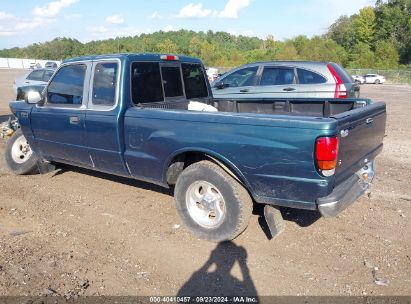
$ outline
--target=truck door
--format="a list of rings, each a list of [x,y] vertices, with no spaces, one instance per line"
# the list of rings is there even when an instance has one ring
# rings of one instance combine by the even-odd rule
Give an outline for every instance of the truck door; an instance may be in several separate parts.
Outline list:
[[[86,141],[93,167],[102,171],[126,175],[127,173],[122,157],[121,147],[123,146],[122,141],[123,136],[121,126],[123,125],[122,118],[120,114],[119,89],[120,73],[120,60],[101,61],[93,62],[86,115]]]
[[[31,116],[31,122],[35,139],[41,153],[49,159],[76,164],[87,165],[91,164],[87,149],[85,146],[85,112],[88,95],[88,81],[90,73],[91,63],[80,63],[63,65],[56,73],[45,91],[44,103],[33,108]]]

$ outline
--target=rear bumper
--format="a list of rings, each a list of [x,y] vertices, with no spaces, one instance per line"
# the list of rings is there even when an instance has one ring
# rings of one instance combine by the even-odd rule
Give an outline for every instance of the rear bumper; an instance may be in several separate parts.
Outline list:
[[[370,185],[374,176],[374,168],[373,163],[370,163],[367,170],[362,170],[352,176],[344,182],[339,185],[335,188],[331,194],[325,197],[317,199],[317,203],[319,212],[325,217],[334,217],[354,203],[360,196],[366,192]],[[370,179],[366,182],[361,178],[363,173],[367,173]]]

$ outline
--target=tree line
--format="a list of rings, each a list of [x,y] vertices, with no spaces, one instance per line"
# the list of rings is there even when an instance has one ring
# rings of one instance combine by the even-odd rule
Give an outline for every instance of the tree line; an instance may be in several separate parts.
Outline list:
[[[143,34],[132,37],[123,37],[82,43],[76,39],[68,38],[57,38],[51,41],[43,43],[36,43],[23,48],[0,49],[0,57],[32,58],[58,60],[86,55],[102,54],[122,52],[148,52],[182,54],[201,58],[207,66],[231,67],[255,61],[286,60],[302,60],[333,61],[350,68],[370,68],[391,69],[403,67],[411,62],[411,0],[377,0],[375,6],[362,8],[358,13],[351,16],[341,16],[328,30],[324,35],[311,37],[299,36],[280,42],[270,35],[265,40],[255,37],[237,36],[224,32],[197,32],[186,30],[167,32],[161,31],[150,34]]]

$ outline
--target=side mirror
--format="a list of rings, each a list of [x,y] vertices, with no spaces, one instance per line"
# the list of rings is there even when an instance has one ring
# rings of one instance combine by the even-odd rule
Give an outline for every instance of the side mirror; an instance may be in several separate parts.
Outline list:
[[[42,100],[42,97],[40,93],[36,91],[31,91],[27,93],[26,102],[26,103],[31,104],[36,104]]]
[[[226,86],[223,81],[220,81],[216,83],[214,87],[218,89],[224,89]]]

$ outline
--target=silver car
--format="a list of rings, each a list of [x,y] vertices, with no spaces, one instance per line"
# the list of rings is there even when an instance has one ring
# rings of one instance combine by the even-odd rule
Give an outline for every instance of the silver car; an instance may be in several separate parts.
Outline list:
[[[244,65],[227,73],[215,81],[211,84],[214,98],[218,98],[359,98],[360,87],[346,71],[336,63],[326,62],[286,61],[276,62],[261,62]]]
[[[13,84],[13,91],[16,96],[18,88],[29,86],[39,85],[43,85],[47,84],[49,80],[54,73],[55,69],[36,69],[16,79],[15,80]]]

